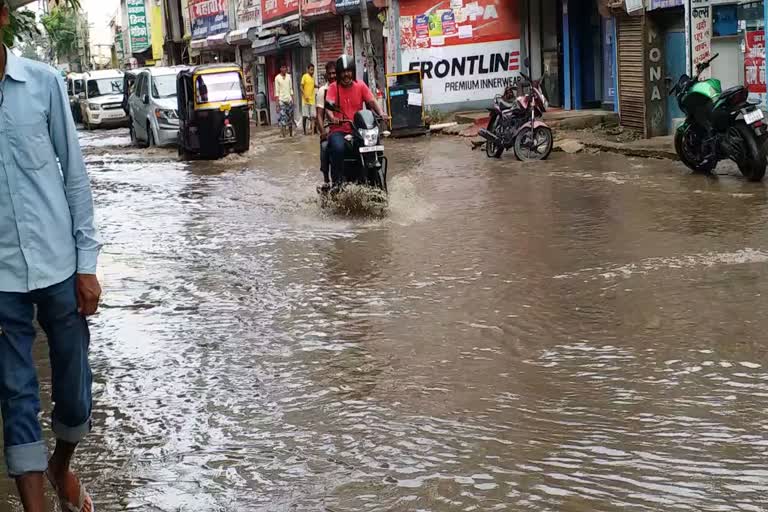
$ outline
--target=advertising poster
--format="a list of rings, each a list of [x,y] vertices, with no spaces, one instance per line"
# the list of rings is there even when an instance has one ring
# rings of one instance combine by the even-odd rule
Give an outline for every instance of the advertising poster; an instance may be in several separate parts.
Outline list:
[[[227,32],[229,27],[227,0],[190,0],[189,4],[192,34],[192,39],[203,39],[209,36]]]
[[[516,2],[499,2],[492,0],[457,1],[453,0],[400,0],[401,71],[422,70],[425,105],[435,105],[492,99],[496,94],[502,93],[505,87],[513,83],[520,71],[520,28],[519,15]]]
[[[744,61],[745,71],[745,84],[750,94],[766,94],[765,52],[765,38],[763,30],[746,32]]]
[[[127,10],[129,27],[130,47],[132,53],[142,53],[150,47],[150,40],[147,16],[144,0],[127,0]]]

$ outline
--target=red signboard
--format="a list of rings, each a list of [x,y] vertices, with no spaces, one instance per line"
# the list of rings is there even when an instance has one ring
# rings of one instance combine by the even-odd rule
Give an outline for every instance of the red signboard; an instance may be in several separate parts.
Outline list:
[[[745,83],[750,93],[766,93],[765,53],[765,38],[763,30],[746,32],[744,64],[745,68]]]
[[[299,0],[262,0],[262,22],[264,23],[282,18],[299,13]]]
[[[302,16],[308,17],[326,15],[335,13],[335,0],[302,0]]]

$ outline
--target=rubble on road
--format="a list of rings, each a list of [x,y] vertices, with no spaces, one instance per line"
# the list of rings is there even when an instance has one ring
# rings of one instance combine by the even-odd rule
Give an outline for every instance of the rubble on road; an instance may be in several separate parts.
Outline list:
[[[574,154],[583,151],[585,147],[582,143],[577,140],[571,139],[564,139],[557,141],[554,145],[554,149],[570,154]]]

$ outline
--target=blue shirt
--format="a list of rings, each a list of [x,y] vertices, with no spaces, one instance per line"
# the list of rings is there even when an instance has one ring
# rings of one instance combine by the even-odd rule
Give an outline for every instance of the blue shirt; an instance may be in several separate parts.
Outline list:
[[[26,292],[47,287],[64,281],[76,273],[95,274],[100,245],[95,228],[91,190],[66,92],[58,72],[46,65],[18,57],[6,48],[7,60],[4,79],[0,83],[0,96],[3,100],[0,110],[0,292]]]

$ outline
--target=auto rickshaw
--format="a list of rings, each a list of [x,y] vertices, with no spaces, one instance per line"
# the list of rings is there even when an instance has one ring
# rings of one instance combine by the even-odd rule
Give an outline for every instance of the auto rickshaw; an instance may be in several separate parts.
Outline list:
[[[177,89],[179,124],[178,150],[181,159],[189,159],[195,157],[215,159],[233,152],[244,153],[249,150],[250,134],[249,106],[246,94],[243,73],[239,66],[228,64],[210,64],[196,67],[181,71],[177,77]]]

